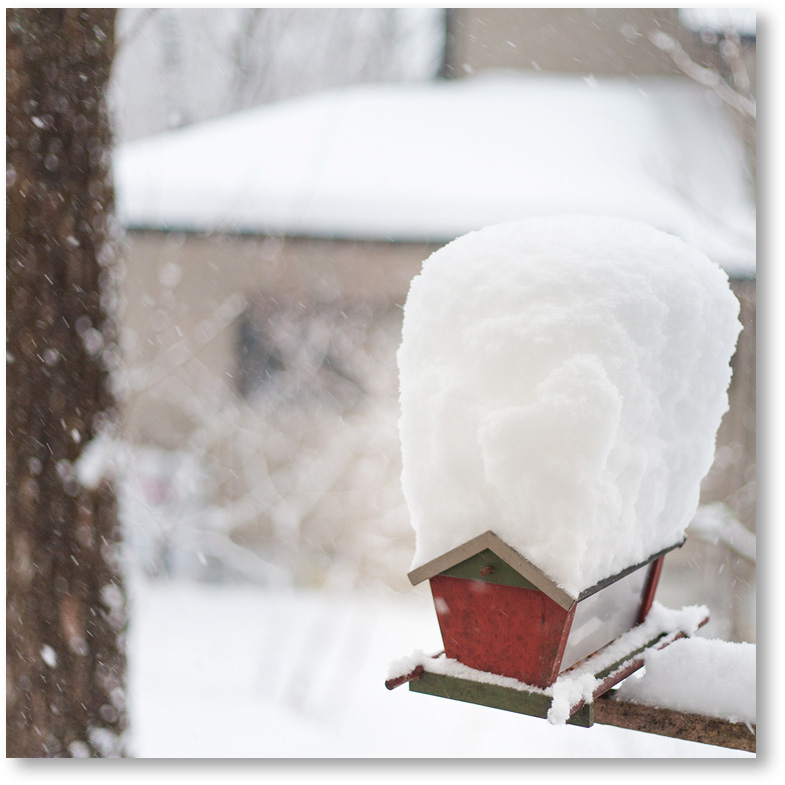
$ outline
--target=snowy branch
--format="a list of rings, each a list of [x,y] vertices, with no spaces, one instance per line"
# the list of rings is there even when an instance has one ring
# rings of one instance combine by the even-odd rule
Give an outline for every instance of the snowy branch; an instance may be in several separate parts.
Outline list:
[[[715,544],[722,543],[738,555],[753,563],[756,562],[756,535],[745,527],[728,506],[722,503],[715,503],[700,507],[688,529],[688,534],[708,543]]]
[[[693,60],[673,36],[661,31],[649,32],[649,38],[653,45],[663,52],[669,55],[674,64],[687,76],[696,82],[712,89],[723,102],[742,114],[752,119],[756,119],[756,101],[749,93],[749,78],[741,60],[737,45],[734,50],[732,40],[729,46],[723,47],[725,59],[731,64],[734,80],[737,84],[736,88],[727,83],[716,69],[701,66]]]

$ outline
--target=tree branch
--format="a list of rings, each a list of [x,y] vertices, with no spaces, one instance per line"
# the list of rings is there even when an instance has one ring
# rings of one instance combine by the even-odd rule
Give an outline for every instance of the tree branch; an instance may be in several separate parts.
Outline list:
[[[674,64],[687,76],[698,83],[711,88],[721,100],[744,115],[756,119],[756,104],[755,99],[736,90],[724,80],[716,70],[698,65],[687,53],[675,38],[661,31],[649,32],[648,37],[654,46],[669,55]]]
[[[756,728],[743,723],[735,723],[720,719],[694,714],[636,704],[615,699],[612,693],[606,693],[594,702],[594,716],[595,724],[609,725],[627,729],[756,753]]]

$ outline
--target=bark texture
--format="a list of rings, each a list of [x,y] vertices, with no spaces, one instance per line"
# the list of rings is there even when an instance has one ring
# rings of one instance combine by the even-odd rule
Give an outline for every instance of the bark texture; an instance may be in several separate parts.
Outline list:
[[[609,692],[595,701],[595,723],[619,727],[627,729],[755,753],[756,749],[756,726],[749,727],[744,723],[733,723],[725,720],[689,713],[635,704],[614,699]]]
[[[74,463],[97,433],[115,421],[108,371],[116,349],[115,327],[111,318],[114,270],[111,238],[113,197],[109,176],[110,134],[104,97],[114,50],[114,9],[8,9],[7,14],[7,702],[7,757],[111,757],[123,755],[125,597],[117,560],[118,536],[115,495],[108,482],[93,490],[79,485]]]

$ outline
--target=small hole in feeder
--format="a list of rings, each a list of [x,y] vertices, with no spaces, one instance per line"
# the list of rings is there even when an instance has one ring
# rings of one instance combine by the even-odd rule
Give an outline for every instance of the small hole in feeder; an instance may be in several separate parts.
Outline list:
[[[493,574],[495,570],[493,566],[488,565],[480,569],[480,575],[483,576],[487,576]]]

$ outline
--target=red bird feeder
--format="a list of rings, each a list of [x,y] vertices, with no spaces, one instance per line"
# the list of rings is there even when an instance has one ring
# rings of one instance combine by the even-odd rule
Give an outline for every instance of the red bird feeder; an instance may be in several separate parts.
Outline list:
[[[471,669],[475,673],[469,678],[439,672],[427,663],[420,663],[408,673],[391,677],[386,683],[390,690],[408,681],[412,690],[545,718],[553,699],[548,691],[561,675],[571,676],[576,669],[589,665],[596,680],[595,699],[643,665],[642,652],[652,646],[663,646],[686,633],[675,630],[653,630],[649,639],[637,642],[609,662],[608,653],[617,642],[643,624],[652,605],[665,554],[684,543],[677,543],[573,596],[561,589],[554,581],[494,533],[490,530],[408,573],[413,585],[429,580],[443,641],[445,657]],[[569,723],[588,726],[594,723],[593,704],[581,702],[573,708]],[[515,687],[494,683],[498,676],[516,680]]]
[[[475,669],[509,677],[540,688],[551,686],[561,672],[598,650],[645,619],[653,600],[664,557],[669,548],[585,590],[576,598],[569,595],[540,570],[489,530],[411,572],[408,579],[415,585],[429,578],[446,656]]]

